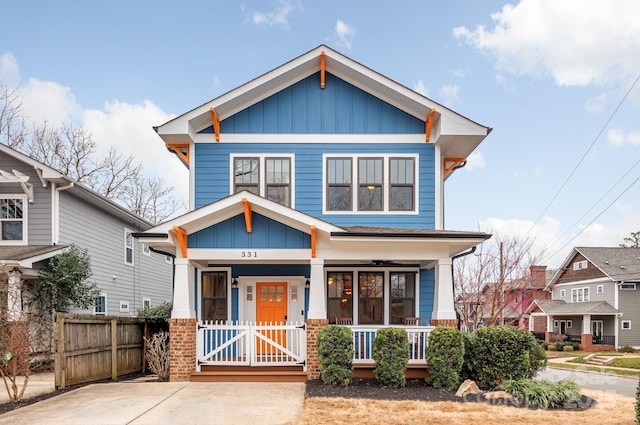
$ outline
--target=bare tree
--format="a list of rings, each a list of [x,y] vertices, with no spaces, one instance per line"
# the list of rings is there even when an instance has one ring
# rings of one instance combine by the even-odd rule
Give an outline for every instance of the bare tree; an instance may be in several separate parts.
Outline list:
[[[507,321],[505,315],[507,311],[514,311],[522,313],[523,304],[531,301],[523,298],[514,298],[510,295],[516,291],[526,291],[531,285],[531,267],[542,257],[532,251],[533,239],[495,235],[490,242],[485,242],[475,254],[459,258],[454,262],[455,287],[457,305],[463,321],[468,327],[474,329],[481,325],[490,325],[503,324]]]
[[[156,223],[164,221],[180,209],[184,209],[172,194],[173,188],[166,185],[165,181],[159,177],[151,178],[145,178],[138,175],[134,178],[130,179],[127,185],[128,190],[123,193],[121,198],[122,202],[129,210],[138,215],[144,217],[151,222]]]
[[[27,136],[27,131],[25,122],[22,116],[22,102],[15,89],[10,89],[0,83],[0,143],[4,143],[13,148],[18,148],[24,143]]]
[[[624,248],[640,248],[640,231],[636,231],[638,232],[632,232],[631,231],[630,236],[624,238],[624,243],[619,244],[619,247]]]

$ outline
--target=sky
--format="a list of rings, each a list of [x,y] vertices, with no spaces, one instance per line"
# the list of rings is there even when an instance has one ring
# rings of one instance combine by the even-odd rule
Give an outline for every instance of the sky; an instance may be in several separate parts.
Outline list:
[[[324,44],[388,77],[494,130],[468,159],[467,166],[456,171],[445,183],[445,229],[483,231],[496,235],[533,240],[534,251],[543,257],[538,263],[557,268],[574,246],[617,246],[632,232],[640,231],[640,181],[640,2],[636,0],[525,0],[510,2],[494,0],[400,0],[393,2],[353,0],[173,1],[153,0],[95,2],[22,0],[3,2],[0,30],[0,83],[17,89],[23,100],[23,112],[31,122],[71,123],[85,127],[104,152],[113,144],[123,153],[134,155],[149,176],[162,176],[185,200],[188,195],[187,171],[177,158],[167,152],[152,128],[188,111],[312,49]]]

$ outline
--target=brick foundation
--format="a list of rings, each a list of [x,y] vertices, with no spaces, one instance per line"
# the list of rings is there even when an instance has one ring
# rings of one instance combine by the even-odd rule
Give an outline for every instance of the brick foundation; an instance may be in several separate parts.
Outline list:
[[[457,328],[458,326],[458,320],[456,319],[431,319],[430,322],[430,326],[439,327],[446,327]]]
[[[197,319],[169,319],[170,331],[170,382],[189,381],[191,373],[195,372],[196,362],[196,329]]]
[[[592,348],[593,338],[591,334],[581,334],[581,338],[580,349],[583,351],[592,351]]]
[[[319,331],[328,325],[328,319],[306,319],[307,345],[307,354],[306,358],[307,376],[307,380],[318,379],[320,376],[320,363],[318,357],[317,343],[318,339]]]

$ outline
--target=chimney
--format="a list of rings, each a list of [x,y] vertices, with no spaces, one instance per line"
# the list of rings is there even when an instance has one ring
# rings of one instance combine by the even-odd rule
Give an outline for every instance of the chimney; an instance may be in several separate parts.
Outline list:
[[[546,285],[546,272],[547,266],[530,265],[531,281],[531,286],[538,288],[544,288]]]

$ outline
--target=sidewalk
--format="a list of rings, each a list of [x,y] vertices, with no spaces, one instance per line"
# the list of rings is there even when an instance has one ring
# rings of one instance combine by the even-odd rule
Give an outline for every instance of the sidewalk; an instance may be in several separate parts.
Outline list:
[[[587,370],[582,370],[584,372],[599,373],[615,373],[616,370],[625,371],[640,372],[640,370],[631,368],[626,368],[610,366],[604,366],[592,364],[584,363],[570,363],[570,361],[578,357],[558,357],[554,358],[548,359],[547,364],[548,367],[552,367],[557,366],[558,368],[562,368],[562,364],[567,363],[578,370],[581,370],[580,367],[583,366],[593,368],[599,368],[601,371]],[[626,376],[632,378],[638,378],[638,376]],[[602,356],[604,357],[607,355],[603,353]]]
[[[47,372],[45,373],[30,374],[26,390],[25,391],[23,399],[27,399],[40,394],[47,393],[55,391],[54,372]],[[10,401],[4,383],[0,383],[0,405]],[[24,377],[18,377],[17,382],[19,392],[24,381]]]

